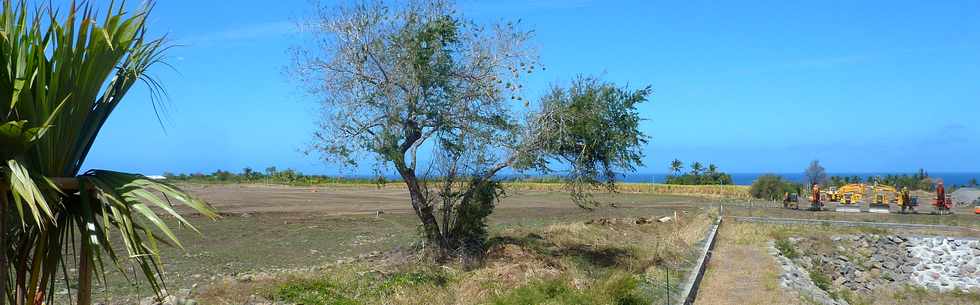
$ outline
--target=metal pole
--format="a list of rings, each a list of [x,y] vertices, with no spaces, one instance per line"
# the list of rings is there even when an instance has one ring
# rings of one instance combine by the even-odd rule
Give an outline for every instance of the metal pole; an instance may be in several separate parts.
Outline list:
[[[664,270],[668,271],[667,272],[667,286],[664,287],[664,293],[667,297],[667,305],[670,305],[670,266],[664,266]]]

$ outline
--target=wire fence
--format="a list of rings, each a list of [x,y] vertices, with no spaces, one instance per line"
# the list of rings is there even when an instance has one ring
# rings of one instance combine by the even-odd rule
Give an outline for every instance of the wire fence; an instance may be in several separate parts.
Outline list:
[[[733,207],[750,208],[783,208],[785,207],[783,202],[773,201],[760,201],[756,200],[742,201],[736,201],[723,201],[721,204],[725,206]],[[801,208],[810,204],[808,203],[801,202],[797,204],[801,207]]]
[[[695,300],[708,263],[711,258],[721,221],[720,216],[709,230],[703,242],[694,255],[690,259],[686,259],[681,265],[675,266],[667,265],[659,267],[658,273],[662,272],[663,277],[658,276],[654,279],[648,278],[650,294],[656,298],[653,304],[657,305],[662,304],[669,305],[682,304],[686,305],[693,304]]]

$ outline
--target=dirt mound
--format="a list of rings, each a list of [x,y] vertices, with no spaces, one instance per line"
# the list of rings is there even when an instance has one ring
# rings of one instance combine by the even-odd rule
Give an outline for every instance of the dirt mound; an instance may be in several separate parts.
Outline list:
[[[960,188],[953,192],[950,196],[952,197],[953,203],[957,206],[968,206],[978,204],[980,204],[980,189],[976,188]]]

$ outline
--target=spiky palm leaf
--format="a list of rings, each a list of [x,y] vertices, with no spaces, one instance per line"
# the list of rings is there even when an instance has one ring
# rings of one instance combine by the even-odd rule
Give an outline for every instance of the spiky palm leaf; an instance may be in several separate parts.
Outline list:
[[[22,304],[50,300],[54,286],[53,278],[65,269],[67,248],[78,254],[78,304],[90,303],[91,274],[102,268],[105,259],[121,269],[124,264],[133,263],[139,267],[152,288],[159,293],[162,283],[157,243],[180,245],[174,233],[157,212],[171,216],[180,224],[196,229],[174,209],[173,202],[180,203],[210,218],[218,217],[211,207],[174,187],[139,175],[97,170],[78,174],[86,157],[103,125],[131,87],[141,80],[149,87],[153,98],[161,96],[162,87],[145,73],[149,68],[159,63],[168,46],[163,39],[147,40],[145,22],[151,6],[147,5],[132,13],[124,12],[124,5],[111,4],[105,16],[100,22],[90,6],[72,5],[58,16],[49,8],[31,13],[24,1],[4,0],[0,24],[0,140],[2,182],[0,200],[4,220],[19,220],[19,226],[6,223],[0,228],[3,238],[0,249],[7,258],[14,258],[8,270],[0,270],[0,284],[10,279],[14,284],[4,288],[0,299]],[[77,186],[66,188],[55,179],[74,176]],[[110,240],[120,240],[126,254],[117,253]]]

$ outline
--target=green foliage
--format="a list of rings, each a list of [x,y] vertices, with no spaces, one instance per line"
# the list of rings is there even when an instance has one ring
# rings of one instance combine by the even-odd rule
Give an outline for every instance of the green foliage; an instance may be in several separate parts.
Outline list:
[[[670,168],[674,175],[666,177],[665,184],[680,185],[730,185],[733,183],[732,178],[729,174],[718,171],[718,167],[714,164],[709,164],[706,171],[702,171],[702,167],[700,162],[694,162],[690,172],[682,175],[677,175],[683,164],[680,160],[676,159],[671,162]]]
[[[566,179],[576,198],[582,200],[587,193],[580,191],[586,186],[604,186],[611,190],[615,187],[617,173],[633,171],[636,167],[642,165],[642,147],[649,139],[639,128],[640,116],[636,106],[648,100],[653,90],[649,87],[633,90],[591,77],[580,77],[574,80],[569,88],[554,87],[541,101],[542,109],[536,123],[541,129],[537,140],[544,143],[541,155],[528,157],[539,160],[533,163],[538,169],[546,169],[547,160],[558,160],[571,166]],[[576,200],[580,205],[588,202]]]
[[[499,182],[491,180],[483,181],[475,180],[467,187],[468,192],[460,195],[456,220],[448,237],[450,244],[450,248],[462,252],[468,256],[478,256],[484,253],[488,233],[486,220],[493,210],[495,205],[504,194],[504,190]],[[457,200],[455,197],[449,200]]]
[[[103,274],[105,261],[123,273],[129,266],[143,275],[153,290],[159,292],[162,286],[162,264],[158,256],[158,244],[181,246],[173,232],[158,213],[174,218],[179,226],[193,227],[175,211],[175,204],[183,205],[214,219],[217,215],[207,204],[189,196],[171,185],[151,180],[139,175],[100,170],[80,173],[80,169],[102,127],[133,85],[143,83],[149,88],[150,99],[157,110],[162,106],[158,99],[165,95],[160,83],[147,75],[148,70],[160,63],[169,46],[163,39],[147,39],[145,24],[150,10],[149,4],[133,11],[115,3],[103,11],[87,4],[74,5],[62,10],[42,4],[36,9],[28,8],[26,2],[5,0],[0,18],[0,141],[0,181],[0,215],[17,215],[5,219],[1,228],[3,257],[14,259],[9,266],[0,266],[0,276],[14,280],[13,287],[1,287],[4,292],[20,289],[24,293],[0,295],[12,303],[39,302],[54,303],[55,276],[64,276],[66,282],[77,282],[75,293],[79,304],[90,304],[93,274]],[[67,262],[74,262],[78,273],[66,274]],[[12,225],[6,220],[20,220],[20,224]]]
[[[906,174],[897,175],[893,174],[889,174],[884,176],[871,176],[867,177],[853,176],[848,177],[834,176],[829,178],[830,185],[838,187],[852,183],[867,183],[871,184],[876,182],[888,185],[893,186],[899,189],[906,187],[912,190],[922,190],[931,191],[933,188],[933,181],[926,171],[920,169],[918,173],[910,175]]]
[[[293,279],[274,288],[270,293],[266,293],[270,299],[287,302],[293,304],[318,305],[349,305],[374,304],[368,300],[382,300],[397,289],[401,287],[422,286],[430,285],[435,286],[443,286],[449,282],[450,278],[444,273],[437,269],[395,273],[390,275],[378,277],[369,274],[360,276],[355,279],[340,280],[327,277],[312,279]]]
[[[203,174],[199,173],[191,174],[182,174],[176,175],[172,173],[165,173],[164,175],[168,180],[176,182],[199,183],[203,184],[218,183],[260,183],[269,184],[302,185],[341,184],[383,184],[389,182],[383,177],[374,178],[360,177],[344,177],[321,175],[310,175],[291,169],[287,169],[282,171],[276,170],[266,171],[266,173],[258,172],[245,168],[242,172],[238,173],[222,170],[218,170],[210,174]]]
[[[710,173],[695,175],[693,173],[689,173],[678,176],[668,176],[665,180],[665,184],[680,185],[732,185],[732,178],[729,174],[720,172]]]
[[[274,294],[277,300],[282,300],[298,304],[321,305],[355,305],[362,304],[346,296],[342,287],[332,282],[324,280],[318,280],[316,281],[295,281],[284,284],[278,288]]]
[[[682,161],[678,159],[673,159],[675,160],[672,160],[669,168],[672,174],[675,175],[680,172],[683,168],[684,166]]]
[[[814,268],[807,271],[809,272],[810,278],[816,286],[822,290],[829,292],[833,292],[832,281],[829,277],[817,268]]]
[[[702,164],[698,161],[695,161],[691,166],[691,173],[696,176],[700,175],[702,172],[704,168]]]
[[[750,188],[750,194],[756,198],[774,200],[778,198],[782,198],[785,193],[798,192],[799,186],[785,180],[780,176],[772,174],[767,174],[759,177],[753,182]]]
[[[490,303],[494,305],[524,305],[547,304],[602,304],[631,305],[650,304],[654,301],[652,297],[643,293],[639,288],[640,281],[633,276],[622,274],[616,274],[586,290],[580,290],[569,286],[566,280],[556,279],[537,281],[513,290],[506,294],[493,298]]]
[[[788,258],[793,259],[800,257],[800,255],[797,251],[794,245],[791,241],[786,238],[780,238],[775,240],[775,246],[782,254]]]
[[[355,167],[358,160],[375,160],[378,168],[394,167],[405,184],[425,238],[444,252],[454,252],[485,237],[482,219],[491,213],[496,191],[495,175],[506,168],[552,174],[568,169],[566,180],[576,203],[588,208],[589,189],[601,186],[613,191],[617,173],[634,170],[641,162],[646,137],[639,129],[638,104],[645,102],[652,91],[649,87],[633,90],[591,77],[576,77],[569,88],[554,87],[534,108],[521,97],[524,78],[541,67],[529,44],[531,32],[510,23],[487,27],[467,19],[455,9],[453,1],[434,0],[401,5],[378,0],[332,8],[321,7],[313,35],[316,49],[297,53],[295,72],[314,91],[323,95],[323,118],[311,149],[328,160]],[[434,156],[420,166],[436,173],[419,172],[418,154]],[[559,162],[562,170],[553,170]]]

